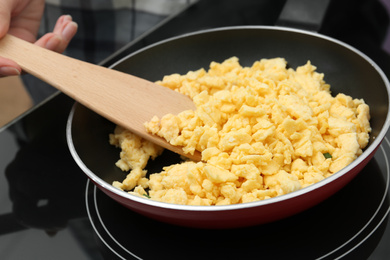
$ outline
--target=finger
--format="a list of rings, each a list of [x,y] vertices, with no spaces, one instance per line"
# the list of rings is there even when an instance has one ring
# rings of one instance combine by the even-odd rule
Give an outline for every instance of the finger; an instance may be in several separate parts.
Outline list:
[[[26,0],[22,1],[16,0],[0,0],[0,39],[8,33],[31,42],[35,41],[35,36],[38,29],[44,6],[44,0],[40,0],[30,1]],[[0,77],[20,75],[22,71],[21,67],[15,62],[7,58],[0,57]]]
[[[0,4],[0,38],[4,37],[7,33],[10,27],[11,13],[13,9],[12,1],[1,1]],[[20,66],[15,62],[11,60],[6,58],[0,57],[0,77],[13,76],[20,75],[22,70]]]
[[[72,17],[69,15],[61,15],[57,20],[53,30],[53,33],[55,33],[60,35],[61,33],[64,29],[67,24],[68,23],[72,21]]]
[[[60,46],[60,45],[62,41],[62,37],[59,36],[59,35],[52,33],[48,33],[44,35],[34,43],[34,44],[47,49],[55,51],[57,50],[58,46]]]
[[[76,22],[70,21],[71,22],[67,22],[65,26],[61,32],[61,35],[62,39],[61,44],[57,47],[56,51],[60,53],[62,53],[68,46],[70,42],[77,32],[78,26]]]
[[[31,42],[35,42],[42,16],[45,4],[45,0],[1,0],[0,8],[1,10],[3,5],[7,8],[1,11],[8,12],[8,16],[6,13],[6,17],[10,16],[8,20],[9,25],[9,29],[8,33],[25,40]]]
[[[78,27],[77,23],[73,22],[72,17],[69,15],[62,15],[58,20],[53,30],[53,34],[54,33],[61,36],[62,37],[62,41],[61,43],[56,50],[58,52],[62,53],[66,48],[67,47],[74,36],[76,34]]]
[[[0,77],[13,76],[20,75],[22,71],[21,67],[15,62],[11,60],[1,57],[0,58]]]
[[[58,20],[54,28],[53,33],[57,34],[62,36],[66,42],[69,42],[74,36],[77,31],[77,23],[73,22],[72,17],[69,15],[62,15]]]
[[[72,21],[72,18],[68,15],[62,15],[57,21],[52,33],[48,33],[35,42],[35,44],[57,52],[61,53],[65,50],[69,43],[76,33],[78,27],[76,23]]]

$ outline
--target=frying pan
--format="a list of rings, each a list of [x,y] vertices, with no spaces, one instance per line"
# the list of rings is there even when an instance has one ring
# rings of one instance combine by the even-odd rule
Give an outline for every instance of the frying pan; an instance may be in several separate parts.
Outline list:
[[[77,163],[94,184],[112,198],[126,207],[148,217],[161,221],[183,226],[207,228],[228,228],[248,226],[275,221],[292,215],[314,206],[332,195],[353,179],[372,157],[383,139],[389,127],[389,82],[379,67],[368,57],[354,48],[337,40],[312,32],[296,29],[270,26],[244,26],[205,30],[173,38],[151,45],[124,58],[111,67],[152,81],[160,80],[165,75],[176,73],[183,73],[201,68],[207,68],[211,61],[221,62],[233,56],[237,56],[243,66],[251,66],[253,62],[262,58],[284,57],[288,62],[288,66],[295,68],[304,64],[309,60],[317,67],[317,71],[325,74],[325,81],[331,85],[332,94],[344,93],[355,98],[363,98],[370,107],[372,132],[369,143],[362,155],[344,169],[317,183],[297,191],[282,196],[261,201],[234,205],[218,206],[192,206],[163,203],[135,196],[115,188],[110,184],[115,180],[123,180],[126,174],[116,167],[115,163],[119,158],[119,150],[108,143],[108,135],[113,132],[115,125],[76,102],[69,116],[67,128],[67,140],[72,155]],[[148,164],[149,172],[159,171],[162,167],[179,161],[179,157],[165,150],[162,156]]]

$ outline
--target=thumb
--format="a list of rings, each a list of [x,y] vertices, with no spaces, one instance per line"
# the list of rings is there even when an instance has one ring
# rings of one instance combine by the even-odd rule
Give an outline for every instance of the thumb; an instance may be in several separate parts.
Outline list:
[[[11,16],[12,7],[10,1],[0,1],[0,38],[4,37],[7,33],[9,29]],[[1,57],[0,58],[0,77],[18,75],[21,73],[21,69],[19,65],[15,62],[11,60]]]
[[[9,2],[11,1],[0,1],[0,38],[4,37],[8,31],[9,29],[10,24],[12,7],[10,3]]]

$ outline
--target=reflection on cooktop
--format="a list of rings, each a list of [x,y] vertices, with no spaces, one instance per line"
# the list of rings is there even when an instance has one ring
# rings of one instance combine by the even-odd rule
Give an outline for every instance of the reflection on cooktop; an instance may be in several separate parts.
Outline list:
[[[103,254],[110,258],[114,256],[120,259],[153,259],[158,251],[163,258],[178,259],[185,256],[186,259],[198,259],[202,258],[215,259],[225,258],[234,259],[252,258],[255,254],[262,258],[287,259],[293,256],[304,259],[367,259],[378,245],[388,222],[389,200],[389,172],[387,155],[390,151],[389,141],[386,139],[375,156],[353,181],[335,195],[317,206],[302,213],[278,222],[253,227],[225,230],[209,230],[185,228],[174,226],[149,219],[137,214],[118,204],[95,187],[92,183],[88,182],[86,192],[86,200],[89,217],[100,243]],[[379,165],[378,161],[386,162]]]

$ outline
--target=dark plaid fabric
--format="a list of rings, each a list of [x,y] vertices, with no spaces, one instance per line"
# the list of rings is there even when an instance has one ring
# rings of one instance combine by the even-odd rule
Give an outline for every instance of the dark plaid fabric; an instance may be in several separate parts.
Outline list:
[[[45,9],[39,33],[41,35],[52,30],[58,17],[64,14],[69,14],[78,25],[78,31],[76,35],[65,52],[66,55],[97,64],[123,46],[147,31],[171,15],[181,10],[195,0],[47,0]],[[36,104],[58,91],[30,75],[24,75],[22,78],[27,89]]]

